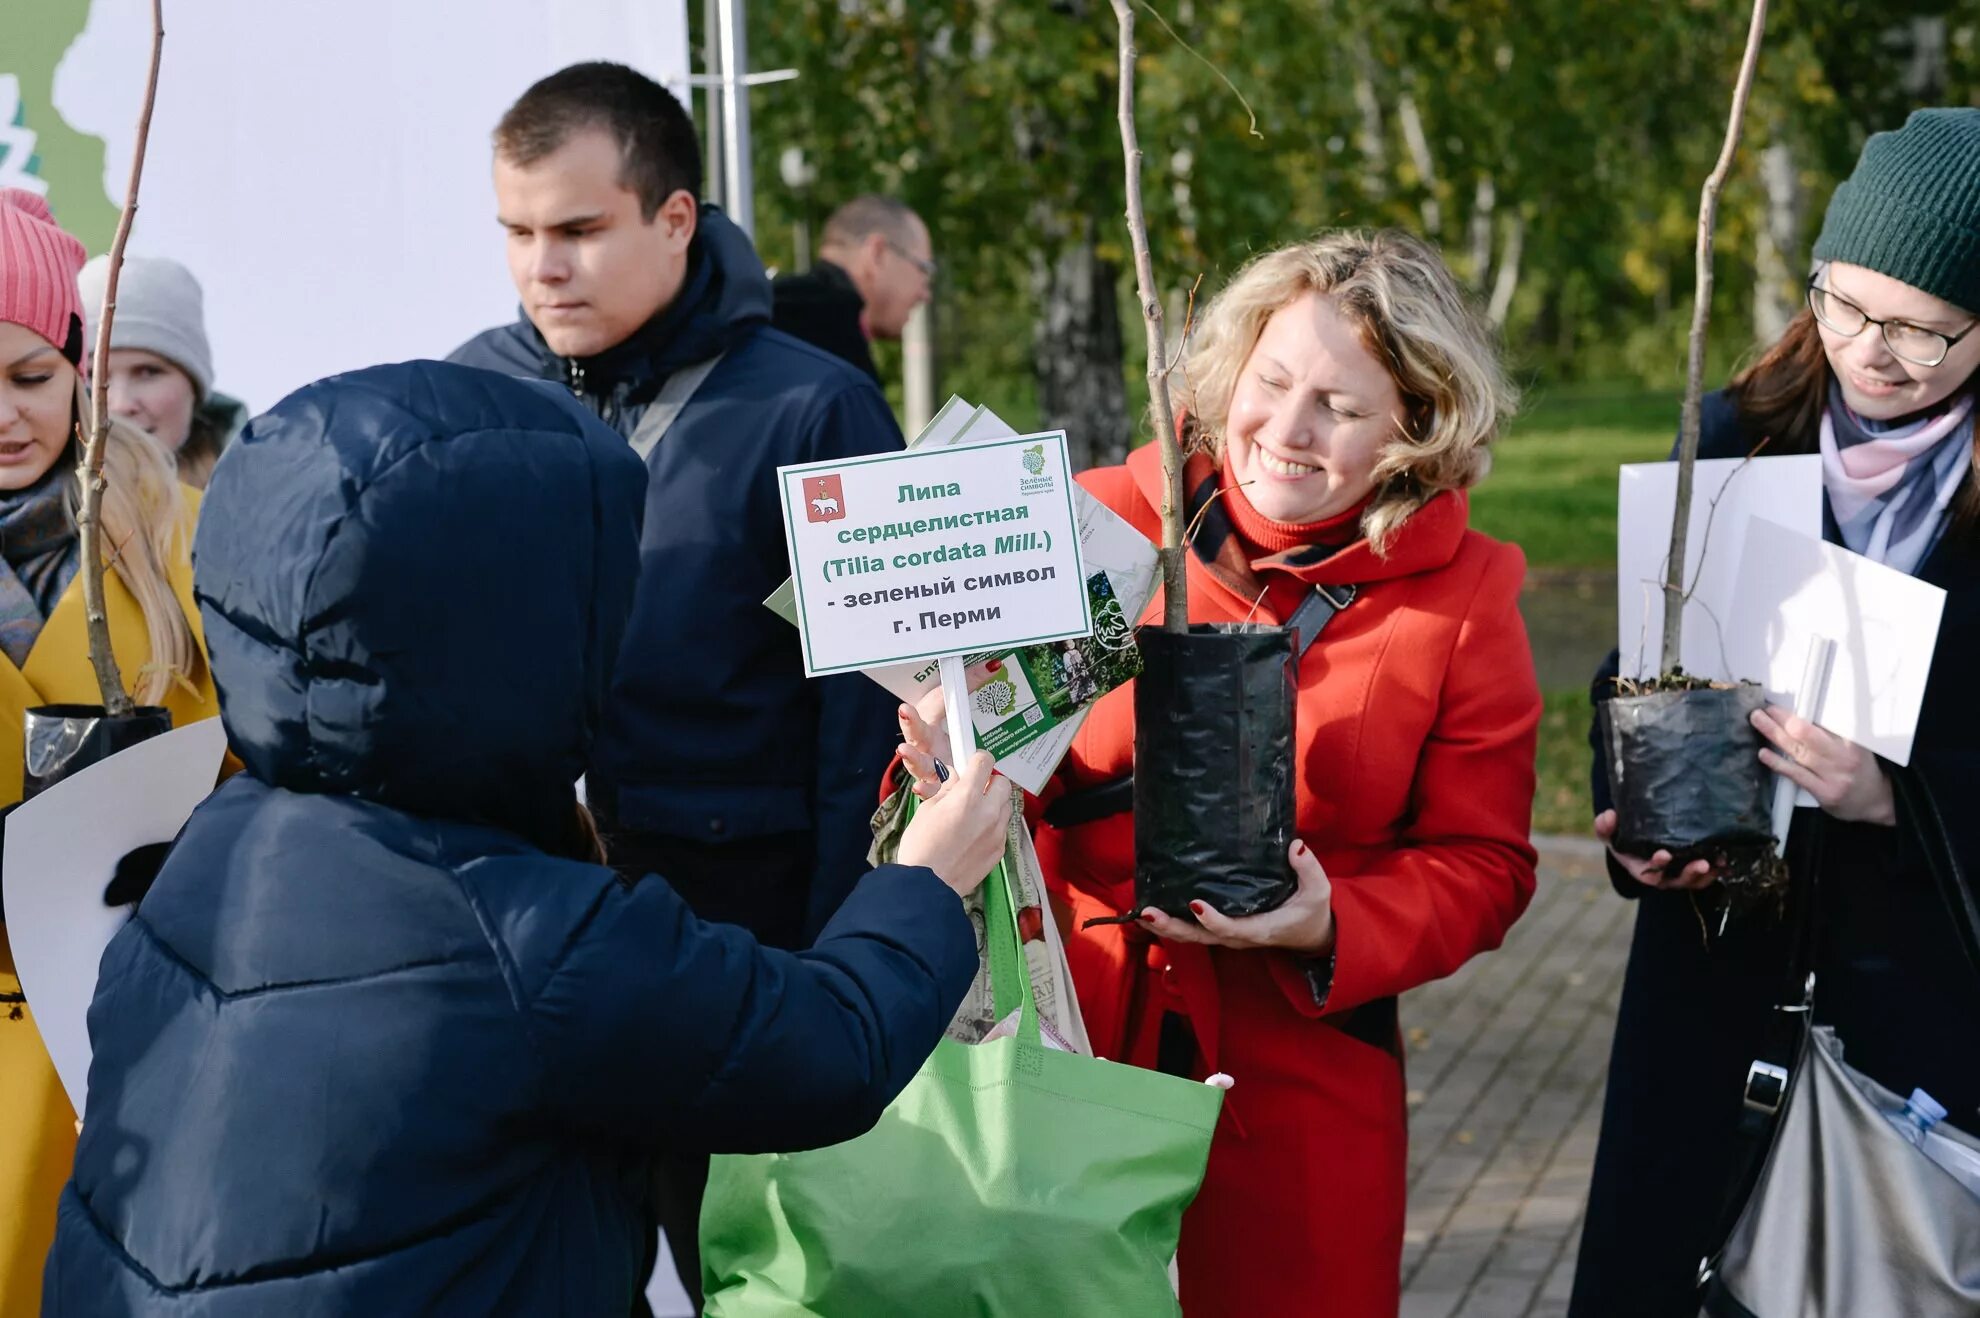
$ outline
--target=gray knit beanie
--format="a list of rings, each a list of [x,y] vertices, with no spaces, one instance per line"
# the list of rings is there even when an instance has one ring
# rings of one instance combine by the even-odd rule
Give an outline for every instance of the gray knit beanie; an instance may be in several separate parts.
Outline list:
[[[1980,108],[1934,108],[1913,112],[1901,129],[1871,135],[1851,175],[1834,192],[1812,255],[1818,263],[1838,261],[1867,268],[1943,299],[1970,313],[1980,313]]]
[[[111,348],[147,350],[171,361],[191,379],[201,402],[211,394],[214,368],[203,319],[203,293],[197,280],[181,263],[165,258],[126,256],[118,283],[117,304],[112,322]],[[92,353],[108,274],[108,256],[97,256],[84,265],[78,279],[86,325],[85,353]]]

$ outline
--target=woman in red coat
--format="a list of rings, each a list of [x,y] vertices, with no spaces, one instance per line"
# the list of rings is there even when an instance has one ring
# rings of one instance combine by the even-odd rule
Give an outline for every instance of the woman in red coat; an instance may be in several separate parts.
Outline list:
[[[1259,257],[1209,306],[1183,367],[1189,518],[1199,520],[1187,569],[1191,620],[1284,622],[1316,587],[1355,592],[1298,664],[1296,896],[1276,911],[1238,920],[1200,908],[1197,925],[1151,910],[1138,925],[1083,928],[1086,920],[1134,911],[1132,814],[1091,815],[1090,790],[1132,772],[1133,692],[1117,689],[1095,705],[1066,758],[1037,834],[1038,851],[1055,894],[1071,908],[1070,966],[1093,1044],[1104,1057],[1201,1076],[1222,1070],[1235,1078],[1201,1192],[1185,1220],[1178,1265],[1188,1318],[1394,1315],[1398,1307],[1405,1192],[1406,1108],[1396,997],[1498,945],[1533,893],[1535,853],[1528,842],[1540,700],[1517,600],[1525,565],[1520,551],[1467,529],[1467,488],[1478,479],[1512,398],[1490,333],[1437,255],[1417,240],[1388,233],[1335,233]],[[1081,482],[1153,539],[1159,537],[1160,457],[1153,445]],[[918,779],[934,776],[927,753],[905,757]],[[941,753],[911,716],[909,740]]]

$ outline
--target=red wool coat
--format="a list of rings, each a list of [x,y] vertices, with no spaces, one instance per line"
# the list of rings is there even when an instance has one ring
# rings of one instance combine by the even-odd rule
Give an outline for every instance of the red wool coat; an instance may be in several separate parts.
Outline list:
[[[1041,822],[1036,841],[1049,884],[1075,917],[1067,955],[1095,1050],[1115,1059],[1152,1067],[1163,1014],[1184,1014],[1196,1036],[1201,1074],[1224,1070],[1236,1081],[1215,1139],[1204,1186],[1185,1221],[1179,1261],[1187,1318],[1391,1317],[1397,1311],[1405,1193],[1406,1104],[1394,995],[1451,973],[1477,952],[1495,948],[1533,895],[1536,855],[1529,841],[1540,697],[1517,599],[1525,568],[1522,552],[1467,529],[1467,498],[1445,493],[1407,521],[1383,560],[1363,540],[1294,572],[1307,583],[1361,587],[1300,662],[1297,703],[1297,829],[1330,874],[1338,933],[1331,985],[1291,954],[1159,944],[1134,927],[1077,928],[1087,919],[1133,909],[1133,827],[1130,813],[1062,829]],[[1203,518],[1188,565],[1191,621],[1285,621],[1259,600],[1262,584],[1218,504]],[[1131,773],[1134,740],[1132,690],[1104,696],[1081,729],[1047,798]],[[1153,539],[1159,539],[1160,464],[1152,444],[1118,467],[1085,473],[1082,484]],[[1217,485],[1214,464],[1198,456],[1186,472],[1192,516]],[[1257,564],[1296,562],[1299,550]],[[1160,596],[1144,621],[1160,621]]]

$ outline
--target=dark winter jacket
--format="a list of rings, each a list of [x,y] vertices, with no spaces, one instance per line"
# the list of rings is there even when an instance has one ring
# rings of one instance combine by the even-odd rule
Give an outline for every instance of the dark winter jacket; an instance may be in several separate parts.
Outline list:
[[[1611,867],[1618,892],[1637,901],[1637,920],[1614,1039],[1598,1154],[1578,1266],[1572,1313],[1602,1318],[1695,1313],[1694,1282],[1741,1155],[1736,1135],[1747,1068],[1766,1044],[1785,985],[1790,941],[1780,921],[1752,916],[1707,941],[1689,894],[1648,889]],[[1965,959],[1950,915],[1917,848],[1915,820],[1893,828],[1844,823],[1804,808],[1797,811],[1787,851],[1798,878],[1819,869],[1819,915],[1815,953],[1817,1019],[1835,1025],[1849,1062],[1900,1094],[1921,1086],[1950,1108],[1953,1123],[1980,1134],[1980,978]],[[1969,674],[1980,645],[1980,541],[1947,535],[1922,564],[1917,576],[1948,591],[1910,768],[1936,795],[1967,875],[1980,874],[1980,816],[1966,806],[1980,771],[1980,696]],[[1720,392],[1703,401],[1700,457],[1744,457],[1764,436],[1745,433],[1729,398]],[[1596,810],[1610,805],[1600,754],[1593,767]],[[1614,654],[1595,682],[1599,696],[1617,670]]]
[[[482,334],[455,352],[453,361],[562,383],[621,434],[630,435],[670,373],[725,352],[647,462],[649,477],[641,577],[624,652],[588,776],[590,795],[608,826],[720,845],[792,833],[808,840],[810,930],[834,910],[868,851],[873,800],[898,736],[892,696],[860,674],[806,681],[797,632],[760,603],[789,575],[774,469],[780,465],[899,449],[898,426],[874,383],[828,354],[769,328],[770,284],[746,236],[714,207],[704,207],[684,287],[668,308],[626,342],[591,359],[556,357],[527,319]]]
[[[931,1050],[975,970],[974,940],[960,903],[926,868],[884,867],[864,879],[810,954],[763,951],[739,928],[701,924],[660,878],[626,885],[605,867],[572,859],[573,786],[603,711],[636,573],[643,473],[627,446],[555,389],[434,362],[371,369],[308,387],[251,424],[218,466],[196,543],[198,589],[231,744],[247,767],[194,813],[137,914],[108,947],[89,1020],[94,1053],[85,1126],[45,1279],[48,1316],[625,1315],[642,1281],[647,1163],[660,1145],[755,1151],[823,1145],[863,1132]]]
[[[864,301],[848,273],[833,262],[821,259],[807,272],[782,274],[773,281],[775,327],[836,355],[878,381],[878,371],[863,324]]]

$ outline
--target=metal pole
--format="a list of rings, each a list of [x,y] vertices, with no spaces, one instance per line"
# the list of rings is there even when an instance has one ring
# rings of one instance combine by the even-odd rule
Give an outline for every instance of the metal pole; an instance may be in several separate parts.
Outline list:
[[[723,168],[724,115],[725,111],[721,90],[723,73],[723,45],[719,38],[722,25],[720,0],[703,0],[703,77],[700,81],[704,91],[704,195],[720,203],[726,203]]]
[[[903,392],[905,420],[904,431],[911,436],[917,434],[928,424],[934,413],[937,384],[932,303],[924,303],[911,314],[902,334]]]
[[[725,207],[731,219],[753,237],[753,177],[751,172],[746,27],[743,0],[713,0],[719,16],[716,32],[720,47],[721,98],[724,108],[721,147],[722,173],[721,178]]]

